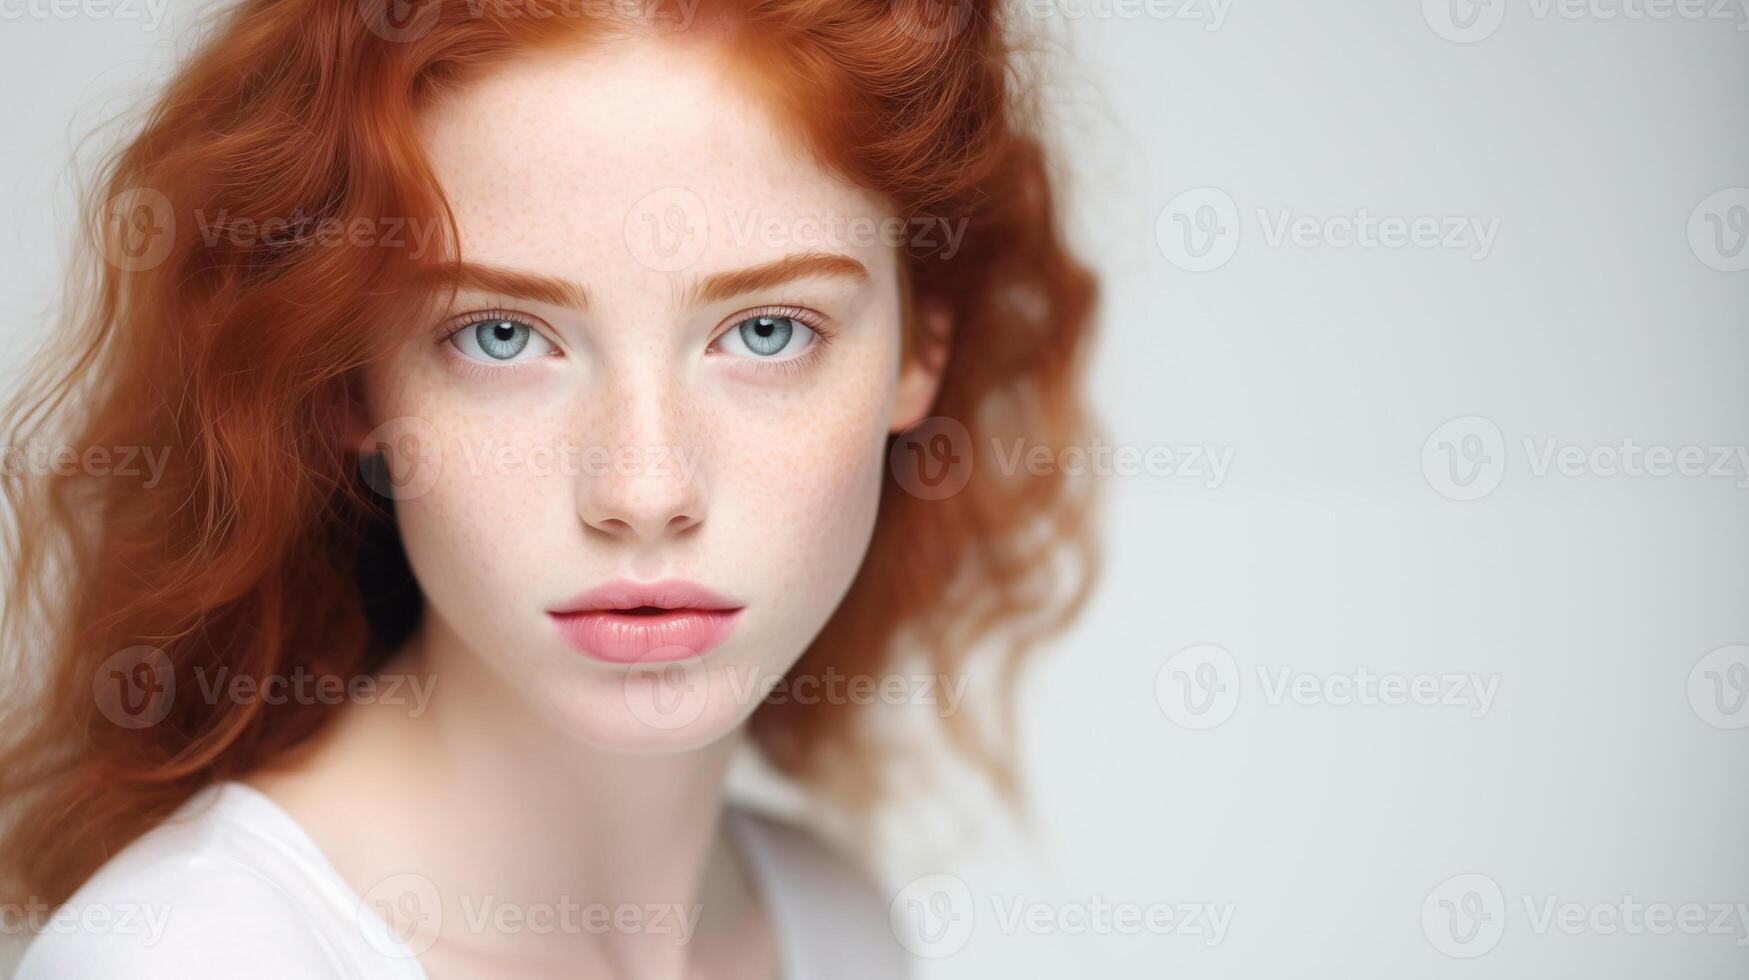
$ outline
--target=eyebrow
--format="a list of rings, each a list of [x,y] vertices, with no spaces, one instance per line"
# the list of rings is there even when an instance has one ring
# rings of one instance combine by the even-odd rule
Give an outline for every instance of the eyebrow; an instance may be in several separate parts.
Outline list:
[[[861,261],[843,254],[813,251],[792,254],[773,261],[737,270],[714,274],[700,281],[692,281],[677,293],[681,306],[705,305],[760,289],[769,288],[802,278],[833,277],[867,281],[869,274]],[[454,262],[444,268],[443,277],[459,287],[583,310],[589,306],[587,292],[580,283],[567,279],[523,272],[470,262]]]
[[[580,284],[566,279],[522,272],[469,262],[454,262],[442,269],[442,278],[460,289],[470,289],[583,310],[588,307],[587,292]]]
[[[713,275],[700,282],[695,282],[680,293],[680,306],[706,305],[746,293],[779,285],[798,279],[814,277],[834,277],[865,281],[869,278],[866,267],[859,261],[849,256],[838,253],[812,251],[793,254],[770,262],[742,269]]]

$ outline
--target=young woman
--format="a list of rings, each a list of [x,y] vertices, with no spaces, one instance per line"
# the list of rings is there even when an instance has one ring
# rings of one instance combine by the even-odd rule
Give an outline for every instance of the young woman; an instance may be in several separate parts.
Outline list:
[[[1059,476],[1002,472],[989,447],[1063,447],[1085,436],[1077,380],[1092,303],[1092,278],[1065,250],[1010,20],[994,4],[828,0],[630,4],[249,0],[216,23],[106,169],[93,198],[93,259],[62,327],[10,417],[8,667],[0,863],[14,908],[40,909],[22,977],[888,977],[904,972],[885,897],[819,838],[725,802],[725,767],[744,746],[842,812],[861,813],[893,793],[893,752],[867,722],[890,700],[867,692],[924,675],[971,678],[968,701],[1000,716],[1011,662],[1079,604],[1090,560],[1086,502]],[[973,719],[945,711],[952,741],[1008,784],[1001,746]],[[998,668],[970,672],[967,658],[994,646]]]

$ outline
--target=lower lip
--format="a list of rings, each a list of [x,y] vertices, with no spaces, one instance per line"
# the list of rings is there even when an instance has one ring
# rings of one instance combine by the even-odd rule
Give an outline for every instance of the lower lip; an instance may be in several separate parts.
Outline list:
[[[601,660],[621,664],[671,662],[702,655],[723,642],[733,629],[741,610],[680,609],[646,615],[607,610],[572,613],[550,613],[560,633],[574,649]]]

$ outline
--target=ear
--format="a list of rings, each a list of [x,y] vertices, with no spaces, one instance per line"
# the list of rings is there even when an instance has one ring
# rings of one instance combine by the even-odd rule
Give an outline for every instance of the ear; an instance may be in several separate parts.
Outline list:
[[[936,300],[920,300],[916,306],[913,336],[903,355],[889,431],[899,433],[914,426],[930,415],[938,394],[951,347],[953,328],[952,316],[946,305]]]

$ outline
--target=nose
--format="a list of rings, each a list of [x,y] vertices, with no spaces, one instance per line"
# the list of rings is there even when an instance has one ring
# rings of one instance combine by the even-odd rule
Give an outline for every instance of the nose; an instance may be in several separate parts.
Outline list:
[[[579,480],[577,499],[579,516],[587,528],[610,538],[625,541],[651,541],[683,534],[702,524],[706,514],[707,495],[702,484],[701,455],[683,435],[689,430],[686,407],[673,391],[642,384],[635,391],[628,387],[613,393],[597,445],[593,465],[585,466]]]

